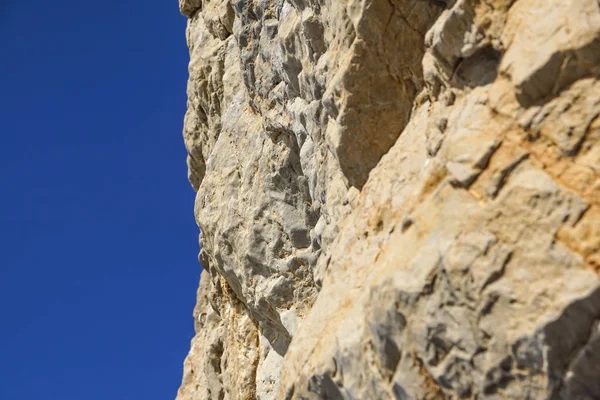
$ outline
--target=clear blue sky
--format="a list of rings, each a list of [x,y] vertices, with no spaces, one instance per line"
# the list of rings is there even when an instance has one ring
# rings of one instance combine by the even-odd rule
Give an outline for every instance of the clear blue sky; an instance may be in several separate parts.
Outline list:
[[[185,153],[181,132],[184,112],[188,57],[185,42],[185,18],[178,14],[177,0],[106,0],[98,2],[75,0],[0,0],[0,400],[173,400],[182,376],[182,366],[193,332],[192,312],[199,274],[197,232],[193,217],[194,194],[186,179]]]

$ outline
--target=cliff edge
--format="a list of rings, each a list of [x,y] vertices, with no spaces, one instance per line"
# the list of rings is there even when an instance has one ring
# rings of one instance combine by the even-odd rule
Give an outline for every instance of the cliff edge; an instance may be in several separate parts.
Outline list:
[[[196,330],[176,400],[233,399],[600,399],[600,1],[590,0],[179,0],[180,11],[189,18],[186,34],[190,53],[187,111],[183,127],[190,181],[196,191],[195,216],[200,232],[202,274],[194,316]]]

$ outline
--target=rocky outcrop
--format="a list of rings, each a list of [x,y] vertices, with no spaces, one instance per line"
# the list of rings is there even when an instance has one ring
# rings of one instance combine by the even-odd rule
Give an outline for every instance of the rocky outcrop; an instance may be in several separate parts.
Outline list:
[[[200,231],[202,275],[195,314],[196,328],[177,400],[224,399],[429,399],[462,398],[511,399],[600,399],[600,2],[588,0],[179,0],[180,11],[188,17],[187,37],[190,53],[187,111],[184,126],[190,181],[196,192],[195,215]]]

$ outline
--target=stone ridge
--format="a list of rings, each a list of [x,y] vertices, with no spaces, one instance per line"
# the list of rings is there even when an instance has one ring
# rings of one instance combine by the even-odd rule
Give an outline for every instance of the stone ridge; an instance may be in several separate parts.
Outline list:
[[[179,0],[180,11],[189,18],[186,33],[190,56],[184,135],[190,183],[196,191],[195,217],[200,230],[200,262],[203,267],[194,315],[196,335],[184,364],[184,375],[176,400],[231,399],[600,399],[600,1],[590,0]]]

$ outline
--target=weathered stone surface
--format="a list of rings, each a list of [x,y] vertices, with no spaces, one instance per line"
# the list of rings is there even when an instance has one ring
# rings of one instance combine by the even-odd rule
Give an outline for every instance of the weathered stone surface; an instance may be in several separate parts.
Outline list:
[[[192,15],[201,8],[202,4],[202,0],[179,0],[179,7],[182,14],[188,17],[194,16]]]
[[[188,17],[187,37],[190,53],[187,111],[184,124],[190,182],[196,191],[195,214],[200,231],[200,262],[204,266],[195,314],[196,330],[177,400],[224,399],[421,399],[468,398],[507,399],[600,399],[600,5],[597,0],[179,0],[181,12]]]

